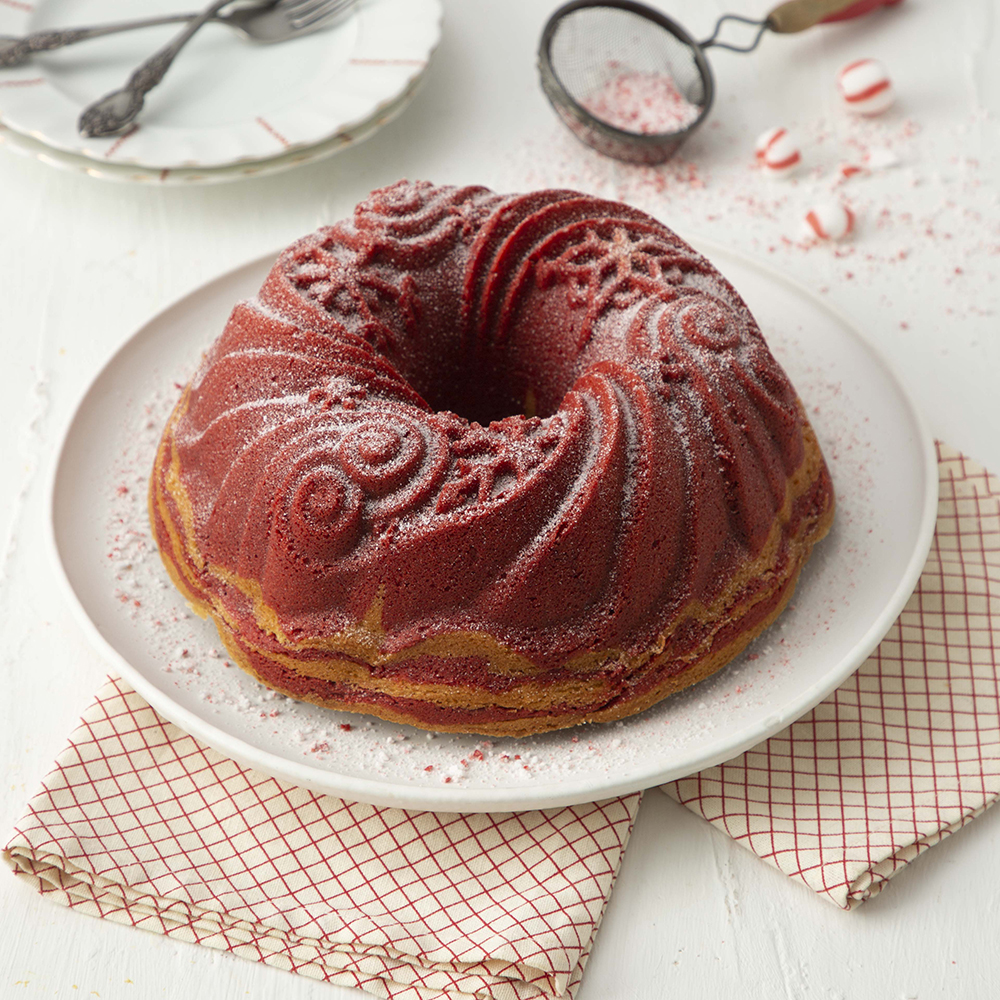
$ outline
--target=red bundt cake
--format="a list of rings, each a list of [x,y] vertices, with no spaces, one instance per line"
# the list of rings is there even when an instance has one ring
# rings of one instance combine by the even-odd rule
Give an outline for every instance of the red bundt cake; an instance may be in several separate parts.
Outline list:
[[[505,197],[483,189],[400,182],[358,204],[353,220],[321,229],[282,252],[255,300],[240,303],[178,403],[161,439],[151,483],[151,520],[167,570],[198,613],[212,617],[232,658],[266,685],[296,698],[434,730],[517,736],[631,715],[718,670],[775,619],[788,601],[803,564],[832,521],[834,504],[830,475],[796,395],[739,295],[708,261],[661,224],[635,208],[560,189]]]

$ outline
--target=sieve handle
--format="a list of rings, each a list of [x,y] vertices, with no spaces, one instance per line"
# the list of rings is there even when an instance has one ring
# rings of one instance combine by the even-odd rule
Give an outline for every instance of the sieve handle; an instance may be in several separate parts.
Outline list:
[[[836,15],[844,17],[857,16],[864,14],[886,3],[890,4],[899,0],[878,0],[874,3],[868,0],[812,0],[789,0],[775,8],[767,15],[766,24],[775,33],[793,33],[802,31]],[[858,11],[850,11],[851,7],[857,7]]]

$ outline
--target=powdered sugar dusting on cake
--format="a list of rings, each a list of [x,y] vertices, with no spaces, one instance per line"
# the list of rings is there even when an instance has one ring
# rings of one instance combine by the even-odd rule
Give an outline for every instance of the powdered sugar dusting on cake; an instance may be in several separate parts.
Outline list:
[[[769,354],[740,298],[715,270],[661,224],[631,207],[561,190],[499,196],[484,190],[402,182],[373,193],[356,208],[354,228],[325,227],[283,251],[254,302],[238,305],[167,430],[153,480],[154,528],[172,574],[212,612],[234,657],[255,676],[296,697],[414,721],[417,726],[505,733],[572,725],[585,718],[623,715],[697,676],[723,618],[686,623],[683,608],[715,606],[747,560],[783,559],[741,626],[750,629],[798,571],[832,506],[828,475],[819,455],[792,499],[809,496],[785,518],[788,473],[803,463],[804,445],[793,390]],[[789,548],[763,554],[776,525]],[[523,406],[560,419],[519,414]]]

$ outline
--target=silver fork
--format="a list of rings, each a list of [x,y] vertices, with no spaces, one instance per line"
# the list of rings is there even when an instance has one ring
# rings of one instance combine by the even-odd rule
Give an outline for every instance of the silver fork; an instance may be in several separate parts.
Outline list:
[[[112,92],[84,109],[78,121],[78,130],[86,137],[101,137],[117,135],[126,130],[139,114],[144,104],[145,95],[159,83],[182,48],[201,27],[210,20],[223,21],[253,40],[270,43],[285,41],[317,30],[356,4],[358,0],[269,0],[261,6],[247,7],[222,15],[217,12],[234,0],[215,0],[199,15],[183,15],[190,22],[172,41],[152,55],[133,72],[123,88]],[[180,20],[182,15],[166,19],[158,19],[158,23]],[[115,30],[129,30],[118,26]]]
[[[34,54],[53,50],[87,40],[141,28],[188,22],[197,17],[197,13],[185,13],[112,23],[104,25],[39,31],[20,37],[0,36],[0,69],[18,66],[28,61]],[[212,23],[225,24],[246,39],[262,43],[280,42],[287,38],[285,8],[290,0],[278,0],[277,10],[268,7],[244,6],[232,11],[216,13],[210,19]],[[329,16],[335,16],[342,8],[338,8]]]

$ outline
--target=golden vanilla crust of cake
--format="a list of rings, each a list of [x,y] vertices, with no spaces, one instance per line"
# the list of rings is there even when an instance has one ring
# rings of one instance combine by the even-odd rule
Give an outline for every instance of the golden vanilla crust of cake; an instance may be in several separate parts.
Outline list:
[[[712,266],[666,227],[631,207],[559,190],[512,196],[402,182],[361,202],[353,218],[297,242],[280,256],[255,301],[240,303],[176,406],[161,439],[150,484],[150,520],[170,578],[199,615],[211,618],[233,660],[265,685],[297,699],[435,731],[517,737],[635,714],[718,671],[773,622],[786,606],[813,547],[831,528],[835,503],[829,473],[802,406],[738,294]]]

